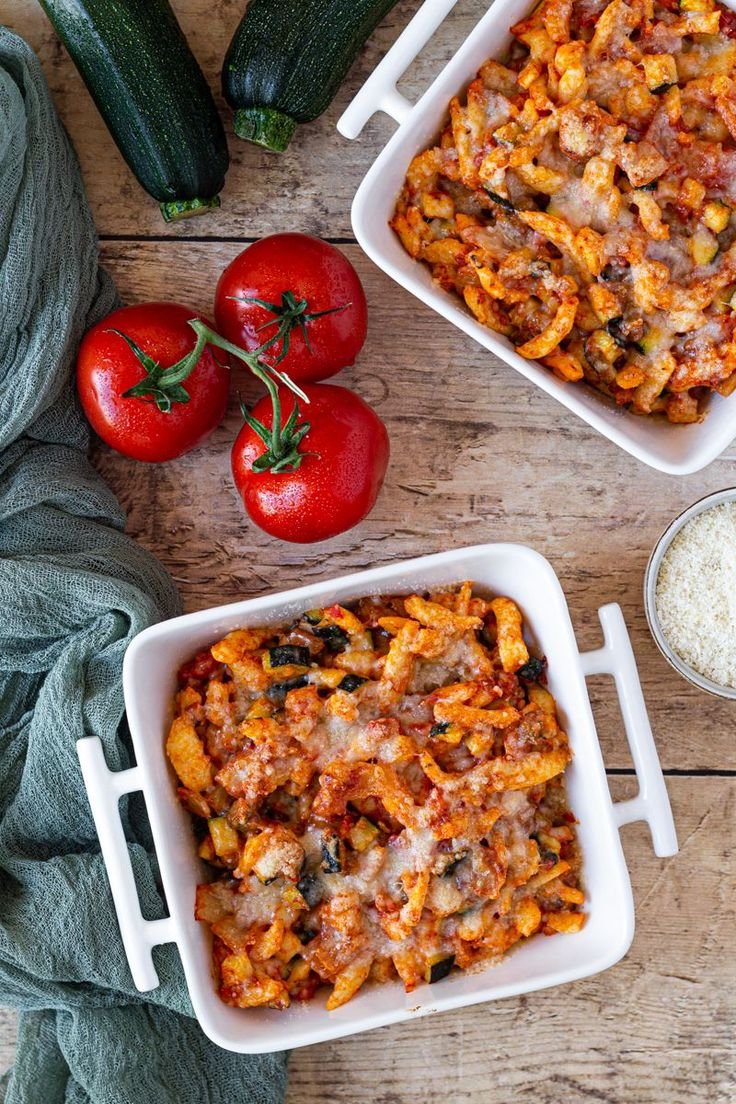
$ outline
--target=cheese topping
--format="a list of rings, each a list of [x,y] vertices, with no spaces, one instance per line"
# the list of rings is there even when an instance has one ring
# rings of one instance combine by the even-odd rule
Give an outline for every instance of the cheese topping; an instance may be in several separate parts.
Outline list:
[[[662,560],[657,579],[655,604],[662,631],[675,653],[696,671],[719,685],[736,688],[736,502],[729,502],[706,510],[689,521],[673,539]]]
[[[291,1000],[308,1000],[323,982],[333,986],[327,1009],[341,1006],[366,982],[400,978],[407,990],[442,979],[453,967],[468,970],[497,960],[516,943],[536,933],[578,932],[585,921],[574,819],[567,806],[562,774],[572,755],[544,679],[545,661],[528,654],[520,611],[511,599],[474,596],[470,582],[432,594],[363,599],[354,610],[338,606],[306,611],[299,620],[277,628],[236,630],[183,666],[167,751],[181,783],[178,796],[200,821],[200,856],[209,863],[215,879],[197,888],[196,916],[212,928],[215,977],[222,1000],[239,1007],[287,1007]]]

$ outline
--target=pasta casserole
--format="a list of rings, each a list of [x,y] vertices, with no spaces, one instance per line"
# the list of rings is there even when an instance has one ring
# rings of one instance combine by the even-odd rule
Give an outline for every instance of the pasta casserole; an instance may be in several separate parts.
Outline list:
[[[407,990],[444,978],[455,967],[467,970],[497,960],[522,938],[578,931],[585,922],[574,817],[567,805],[562,773],[572,756],[545,678],[546,661],[528,654],[519,608],[508,597],[480,598],[469,582],[427,595],[362,598],[352,610],[338,605],[307,611],[289,626],[237,629],[183,666],[166,751],[179,779],[179,796],[199,826],[199,855],[211,866],[213,879],[197,888],[196,916],[212,929],[215,973],[221,998],[233,1006],[286,1008],[292,1000],[309,1000],[323,983],[333,987],[326,1004],[332,1010],[349,1000],[368,979],[380,983],[399,977]]]
[[[614,401],[641,415],[662,413],[673,423],[700,421],[709,393],[731,394],[736,385],[736,15],[713,0],[545,0],[511,29],[514,39],[505,63],[487,60],[462,97],[453,98],[439,144],[418,154],[411,164],[391,223],[409,254],[429,265],[440,286],[460,295],[477,320],[508,338],[522,357],[538,360],[564,381],[586,380]]]

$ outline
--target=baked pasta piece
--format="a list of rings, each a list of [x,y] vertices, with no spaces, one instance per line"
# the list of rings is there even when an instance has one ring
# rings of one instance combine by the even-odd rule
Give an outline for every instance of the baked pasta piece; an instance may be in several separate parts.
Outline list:
[[[391,224],[409,253],[430,266],[437,283],[459,295],[479,321],[507,337],[523,357],[539,360],[564,381],[584,380],[637,414],[664,413],[671,422],[690,423],[702,419],[705,399],[713,390],[728,396],[736,387],[736,217],[736,15],[713,0],[545,0],[512,30],[515,39],[506,63],[486,61],[462,98],[453,98],[439,145],[418,155],[411,165]]]
[[[422,596],[366,598],[350,609],[338,605],[308,612],[288,626],[236,630],[183,666],[166,750],[180,782],[178,794],[199,825],[199,854],[213,869],[213,881],[198,887],[196,916],[212,928],[219,994],[229,1005],[282,1007],[312,997],[321,984],[330,984],[329,1010],[347,1002],[368,979],[379,982],[399,977],[407,990],[443,978],[454,967],[468,969],[499,958],[518,941],[535,933],[578,932],[584,921],[575,820],[567,806],[562,776],[571,755],[544,677],[545,661],[530,656],[523,638],[521,612],[508,597],[478,598],[468,584]]]

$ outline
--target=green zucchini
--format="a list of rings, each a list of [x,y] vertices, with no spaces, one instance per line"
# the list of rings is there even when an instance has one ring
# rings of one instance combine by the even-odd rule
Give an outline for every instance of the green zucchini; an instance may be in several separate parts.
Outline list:
[[[308,677],[303,674],[272,684],[266,691],[266,696],[272,701],[277,704],[283,704],[288,693],[292,690],[302,688],[308,685]]]
[[[311,658],[309,649],[303,646],[289,645],[281,645],[269,649],[267,656],[267,668],[270,669],[286,666],[294,665],[301,666],[308,666]]]
[[[338,626],[333,624],[329,624],[323,627],[318,626],[313,629],[316,636],[323,641],[327,649],[333,652],[337,652],[346,650],[349,644],[349,638],[346,632]]]
[[[328,107],[361,47],[377,25],[394,6],[397,0],[251,0],[230,44],[223,67],[223,90],[225,98],[235,112],[234,127],[237,136],[279,152],[287,148],[298,123],[313,121]]]
[[[120,150],[142,187],[160,203],[165,221],[188,217],[217,207],[229,160],[225,134],[210,89],[166,0],[41,0],[42,6],[72,58]]]
[[[332,833],[324,835],[321,844],[321,869],[327,873],[338,873],[342,872],[342,862],[340,841],[336,834]]]
[[[367,678],[350,673],[347,673],[342,679],[338,686],[340,690],[351,693],[367,682]]]
[[[428,959],[425,970],[425,980],[431,984],[438,982],[448,976],[454,966],[455,958],[453,954],[446,956],[442,954],[435,954]]]

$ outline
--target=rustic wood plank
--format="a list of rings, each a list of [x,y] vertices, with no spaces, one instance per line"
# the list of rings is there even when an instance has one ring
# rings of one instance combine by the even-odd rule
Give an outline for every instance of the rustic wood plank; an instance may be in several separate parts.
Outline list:
[[[129,531],[159,556],[179,583],[186,609],[201,608],[401,558],[489,540],[521,541],[532,545],[549,558],[561,578],[582,647],[599,644],[598,607],[610,601],[620,601],[630,626],[664,766],[678,769],[736,768],[729,704],[691,689],[662,659],[646,628],[641,598],[643,572],[652,547],[667,522],[694,499],[731,481],[732,451],[701,474],[674,480],[636,462],[395,285],[352,245],[344,248],[364,280],[371,309],[369,338],[356,366],[334,380],[356,388],[387,421],[392,441],[392,461],[385,487],[373,514],[355,530],[313,547],[279,543],[248,524],[229,476],[229,448],[241,422],[234,393],[229,418],[204,448],[158,469],[123,459],[101,448],[97,462],[129,511]],[[107,243],[103,254],[125,301],[162,298],[172,291],[196,310],[211,312],[213,289],[219,272],[241,246],[221,243]],[[630,766],[612,690],[605,678],[591,682],[608,766]],[[237,371],[234,390],[255,394],[244,372]]]
[[[420,1020],[292,1053],[287,1104],[418,1104],[432,1098],[458,1104],[595,1104],[731,1104],[736,1097],[735,1003],[736,963],[732,950],[735,910],[732,889],[736,872],[731,844],[736,813],[736,780],[719,778],[675,778],[669,782],[681,844],[680,855],[666,861],[654,858],[644,825],[626,827],[624,837],[637,908],[637,931],[628,957],[608,972],[569,986]],[[0,1013],[0,1072],[11,1062],[14,1037],[14,1016]],[[629,796],[631,780],[615,779],[615,796]]]
[[[41,57],[57,107],[78,150],[93,211],[101,235],[162,235],[181,238],[206,236],[252,237],[287,228],[340,237],[351,236],[348,202],[377,152],[395,125],[383,116],[370,123],[361,142],[349,143],[334,130],[339,116],[416,9],[419,0],[402,0],[379,28],[356,63],[332,106],[317,122],[301,127],[286,154],[274,155],[235,138],[230,123],[230,113],[219,96],[220,73],[226,48],[245,8],[245,0],[172,0],[186,35],[223,108],[233,162],[219,212],[166,228],[154,201],[146,197],[121,158],[69,58],[38,5],[30,0],[3,0],[1,20],[26,38]],[[414,68],[405,88],[413,98],[429,83],[485,10],[484,0],[465,0]]]

